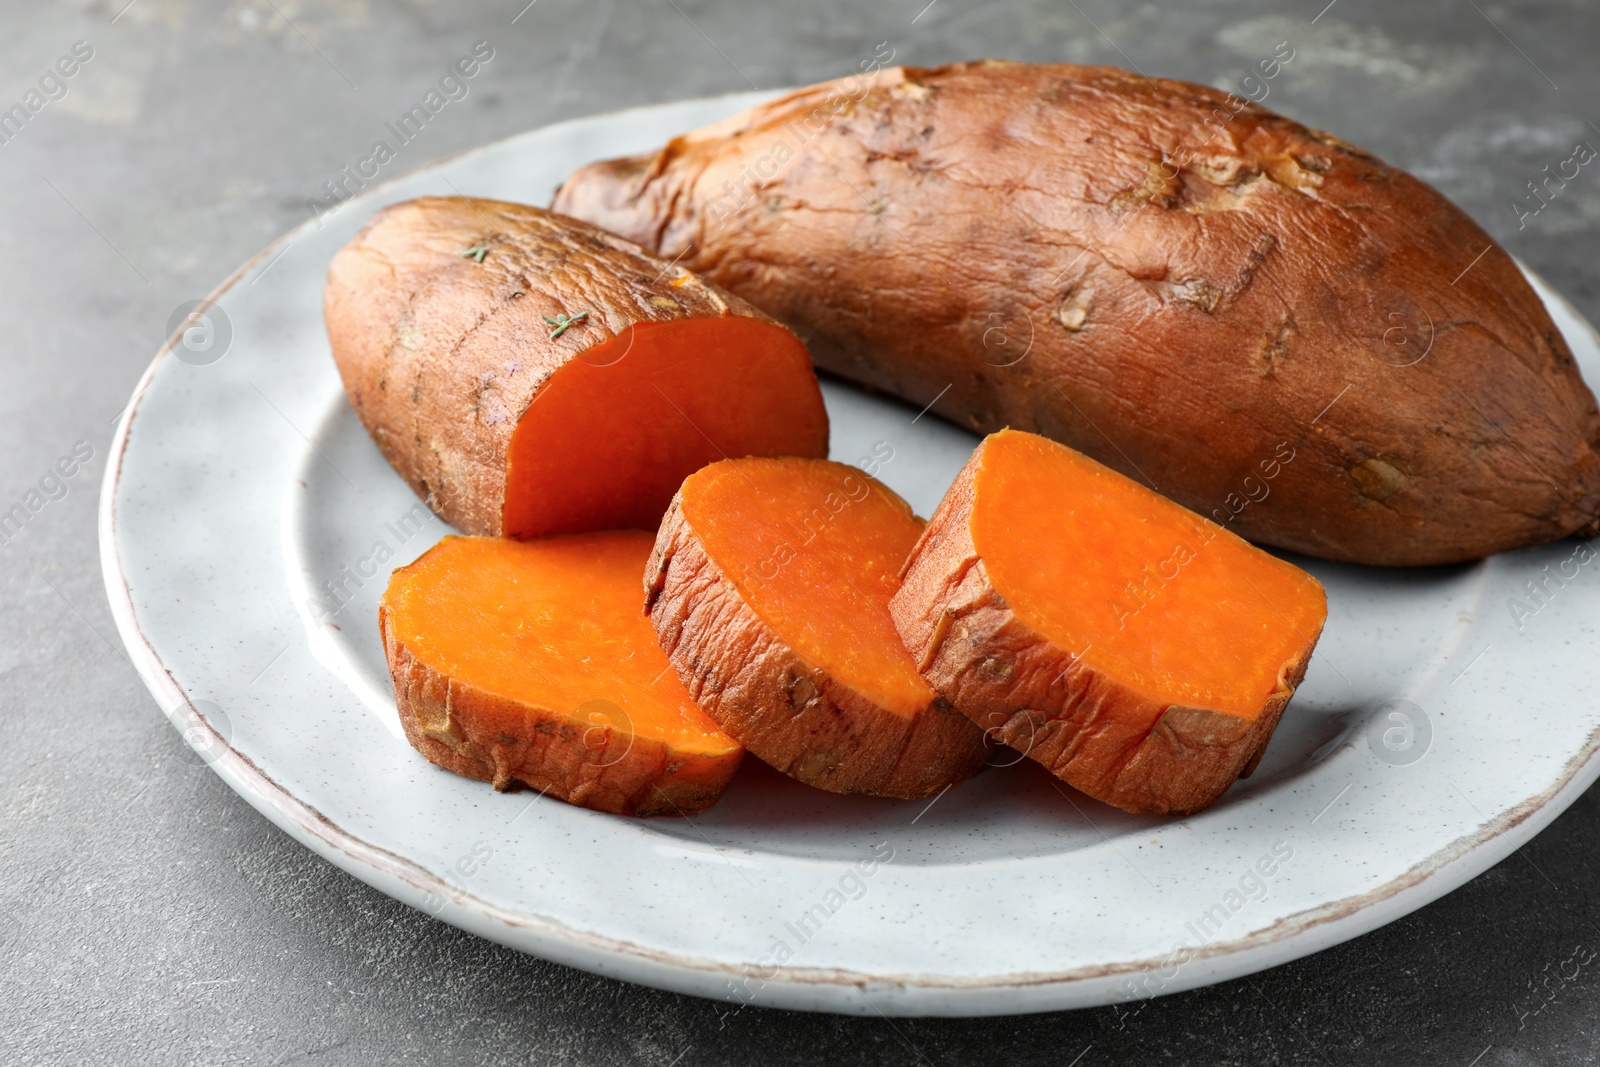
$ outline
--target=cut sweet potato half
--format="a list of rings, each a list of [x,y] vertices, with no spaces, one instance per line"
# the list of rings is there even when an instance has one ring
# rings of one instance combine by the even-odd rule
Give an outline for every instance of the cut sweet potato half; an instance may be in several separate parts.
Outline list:
[[[664,518],[645,577],[647,609],[666,654],[699,706],[758,758],[799,780],[827,790],[907,798],[931,795],[968,777],[983,764],[988,746],[982,731],[943,703],[904,650],[886,610],[901,564],[923,527],[903,500],[859,469],[825,460],[748,458],[714,463],[687,478]]]
[[[652,537],[643,531],[618,531],[523,542],[494,538],[449,537],[393,575],[380,607],[380,627],[406,737],[430,762],[505,790],[519,782],[579,806],[630,815],[697,813],[718,799],[740,762],[743,749],[697,708],[665,659],[639,606],[639,573],[651,551]]]
[[[1313,577],[1077,452],[1033,434],[1004,430],[984,440],[943,500],[911,558],[889,609],[902,638],[933,687],[972,720],[1089,796],[1133,812],[1189,813],[1211,805],[1236,778],[1252,771],[1306,668],[1327,614],[1324,590]]]
[[[654,527],[685,475],[722,456],[827,454],[828,422],[809,357],[798,337],[742,300],[595,227],[533,207],[457,197],[420,199],[386,208],[334,258],[324,298],[329,341],[353,407],[390,463],[439,514],[462,532],[527,537],[610,528]]]

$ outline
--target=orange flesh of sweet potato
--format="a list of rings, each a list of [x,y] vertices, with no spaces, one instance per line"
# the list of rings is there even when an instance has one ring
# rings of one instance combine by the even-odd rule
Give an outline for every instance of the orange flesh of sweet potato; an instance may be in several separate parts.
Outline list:
[[[826,455],[828,420],[807,350],[793,334],[742,300],[593,226],[525,205],[452,197],[420,199],[384,208],[333,260],[323,301],[329,342],[351,404],[390,464],[431,507],[461,532],[525,537],[625,527],[654,528],[684,475],[726,454]]]
[[[898,585],[898,571],[924,525],[898,496],[856,468],[821,460],[748,458],[714,464],[687,478],[662,526],[651,567],[646,571],[647,607],[669,657],[702,707],[758,757],[798,779],[834,791],[908,797],[929,795],[976,772],[988,749],[982,731],[943,705],[903,648],[886,608]]]
[[[1004,430],[986,439],[952,487],[906,567],[903,587],[890,604],[899,632],[929,679],[954,706],[1082,791],[1129,811],[1174,812],[1196,811],[1214,801],[1235,778],[1253,768],[1305,668],[1326,617],[1325,595],[1316,579],[1081,454],[1032,434]]]
[[[1235,538],[1219,538],[1220,528],[1080,454],[1030,434],[1003,431],[990,442],[975,480],[971,536],[991,578],[1020,617],[1061,649],[1082,651],[1088,663],[1157,698],[1254,718],[1276,686],[1278,670],[1321,630],[1326,602],[1319,583],[1301,570]]]
[[[888,597],[898,588],[898,571],[924,528],[905,502],[855,469],[833,462],[780,460],[723,465],[686,484],[682,504],[684,518],[699,536],[710,558],[733,580],[746,604],[809,662],[889,710],[910,717],[925,708],[935,695],[902,647],[887,612]]]
[[[713,803],[742,759],[742,748],[699,709],[673,673],[639,607],[639,577],[653,540],[642,531],[619,531],[524,542],[493,538],[448,537],[412,564],[395,572],[380,608],[380,622],[403,723],[410,743],[437,765],[508,788],[517,781],[578,805],[624,814],[693,813]]]
[[[533,398],[510,442],[502,525],[506,536],[523,537],[617,527],[655,527],[685,475],[723,457],[826,451],[827,430],[820,412],[797,411],[797,400],[817,391],[804,347],[790,331],[752,317],[730,316],[635,324],[620,334],[581,353],[555,373]]]

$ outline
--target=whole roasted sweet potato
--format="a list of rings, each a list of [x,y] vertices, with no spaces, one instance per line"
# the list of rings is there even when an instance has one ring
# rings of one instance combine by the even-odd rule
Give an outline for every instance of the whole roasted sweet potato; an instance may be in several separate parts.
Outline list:
[[[455,197],[422,199],[387,207],[333,260],[324,298],[330,344],[351,403],[387,459],[426,502],[462,532],[522,537],[656,524],[685,475],[728,455],[826,455],[828,422],[809,356],[795,335],[742,300],[593,226],[524,205]]]
[[[893,393],[981,432],[1013,426],[1061,440],[1249,538],[1316,555],[1377,564],[1443,564],[1565,536],[1600,513],[1600,414],[1562,338],[1511,258],[1475,223],[1430,187],[1347,143],[1217,90],[1105,68],[976,62],[929,70],[898,68],[802,90],[671,142],[655,154],[594,164],[574,174],[556,195],[555,209],[592,221],[704,274],[800,331],[821,367]]]

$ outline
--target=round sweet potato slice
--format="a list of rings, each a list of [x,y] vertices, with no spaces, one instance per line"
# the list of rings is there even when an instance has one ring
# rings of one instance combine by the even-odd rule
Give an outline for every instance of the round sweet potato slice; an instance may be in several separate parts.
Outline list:
[[[989,744],[982,731],[941,701],[903,648],[886,610],[902,564],[923,526],[898,495],[857,468],[824,460],[748,458],[714,463],[686,479],[663,521],[645,576],[647,610],[668,658],[699,705],[757,757],[800,781],[828,790],[907,798],[931,795],[967,778],[983,764]]]
[[[1325,593],[1315,578],[1087,457],[1033,434],[1006,430],[985,439],[949,490],[912,555],[889,609],[899,633],[930,683],[956,708],[1084,793],[1127,811],[1172,814],[1195,812],[1213,803],[1236,778],[1253,770],[1304,672],[1327,615]]]
[[[496,538],[449,537],[393,575],[380,607],[380,626],[402,723],[410,743],[434,764],[505,790],[518,782],[582,807],[629,815],[693,814],[712,804],[724,790],[742,758],[742,748],[698,708],[672,671],[639,607],[639,573],[651,551],[652,537],[643,531],[615,531],[521,542]]]
[[[654,528],[684,475],[725,455],[826,455],[828,422],[809,356],[799,339],[742,300],[591,225],[528,206],[456,197],[421,199],[385,208],[333,261],[325,294],[325,318],[332,349],[352,405],[387,459],[436,512],[464,533],[525,537],[611,528]]]

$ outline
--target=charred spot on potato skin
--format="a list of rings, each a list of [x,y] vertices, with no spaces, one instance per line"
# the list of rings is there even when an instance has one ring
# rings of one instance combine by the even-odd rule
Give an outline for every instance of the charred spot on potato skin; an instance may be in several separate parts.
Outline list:
[[[981,668],[986,675],[1003,682],[1010,679],[1014,672],[1014,667],[1008,662],[1000,658],[991,656],[982,661]]]
[[[1164,160],[1154,160],[1147,163],[1144,177],[1140,185],[1125,189],[1112,197],[1109,206],[1117,210],[1126,210],[1153,203],[1166,208],[1173,206],[1182,187],[1179,169]]]
[[[816,684],[810,677],[803,675],[798,675],[791,678],[788,683],[788,701],[792,709],[799,710],[814,702],[820,695],[820,691]]]
[[[1173,298],[1179,302],[1192,306],[1208,314],[1214,313],[1224,296],[1224,292],[1205,278],[1196,278],[1173,287],[1171,291]]]
[[[1557,366],[1570,367],[1575,365],[1575,360],[1569,348],[1562,337],[1553,331],[1545,333],[1546,346],[1551,350]]]
[[[1370,458],[1351,466],[1347,471],[1364,499],[1375,504],[1383,502],[1406,488],[1411,480],[1411,473],[1400,460],[1394,457],[1380,456]]]
[[[810,780],[823,777],[835,769],[840,761],[834,753],[826,751],[813,751],[802,756],[795,766],[794,774],[802,780]]]
[[[1274,327],[1265,332],[1265,341],[1258,355],[1262,373],[1268,376],[1275,374],[1277,369],[1287,358],[1290,352],[1292,336],[1297,333],[1297,325],[1291,316],[1285,315]]]
[[[470,403],[475,414],[481,415],[481,409],[483,397],[493,386],[495,375],[489,374],[480,379],[473,391]]]
[[[1256,272],[1266,260],[1268,255],[1278,246],[1277,238],[1269,233],[1264,233],[1255,240],[1247,254],[1245,264],[1241,267],[1233,285],[1229,287],[1228,297],[1230,301],[1242,294],[1253,282]]]

